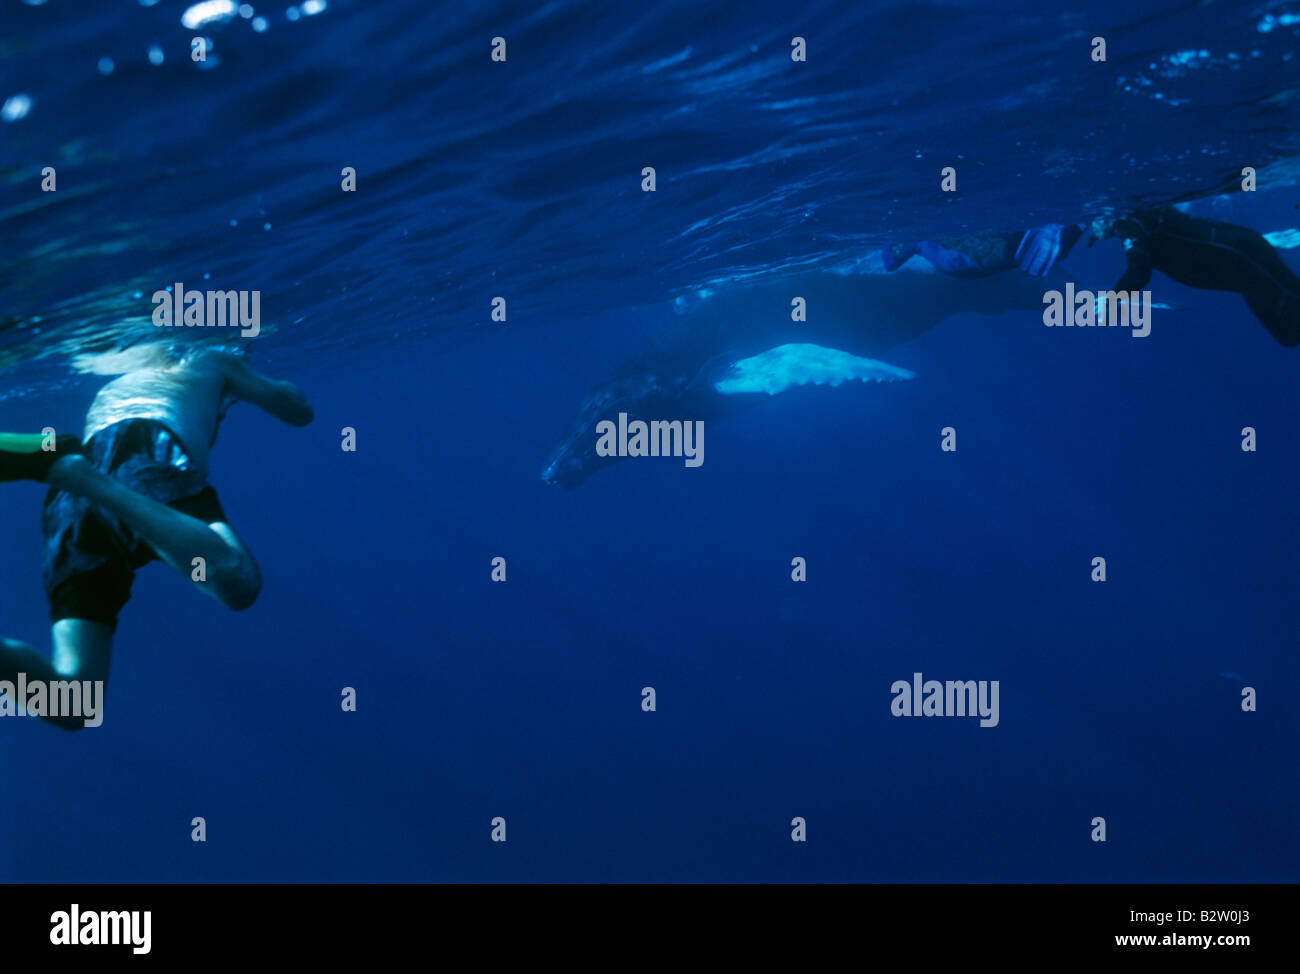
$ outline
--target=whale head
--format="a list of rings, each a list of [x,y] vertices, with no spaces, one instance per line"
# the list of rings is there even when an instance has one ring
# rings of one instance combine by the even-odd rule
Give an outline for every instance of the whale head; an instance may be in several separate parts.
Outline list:
[[[569,489],[578,487],[597,471],[618,461],[618,457],[602,457],[595,452],[598,439],[597,424],[605,420],[616,421],[620,413],[626,413],[630,420],[660,418],[677,409],[694,376],[658,371],[625,370],[613,374],[587,397],[560,444],[540,473],[544,482]]]

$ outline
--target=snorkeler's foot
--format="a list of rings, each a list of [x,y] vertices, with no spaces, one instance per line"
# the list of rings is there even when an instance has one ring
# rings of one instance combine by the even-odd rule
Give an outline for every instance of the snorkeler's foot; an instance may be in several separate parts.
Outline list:
[[[58,434],[51,445],[47,436],[40,434],[0,434],[0,482],[27,480],[45,482],[53,466],[61,459],[71,456],[84,456],[84,449],[79,437],[74,434]],[[46,449],[48,443],[53,449]]]

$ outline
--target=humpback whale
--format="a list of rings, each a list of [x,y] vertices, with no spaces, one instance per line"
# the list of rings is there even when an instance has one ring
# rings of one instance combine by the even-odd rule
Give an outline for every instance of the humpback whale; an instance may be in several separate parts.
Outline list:
[[[620,365],[589,393],[542,472],[544,482],[572,489],[622,457],[597,455],[597,424],[626,413],[628,418],[645,422],[677,418],[708,422],[719,420],[802,385],[839,386],[849,381],[888,382],[911,379],[911,373],[877,359],[891,348],[912,339],[960,311],[995,314],[1014,309],[1041,309],[1045,280],[1009,272],[978,280],[956,280],[914,264],[886,274],[877,255],[862,262],[852,273],[824,270],[718,290],[674,318],[642,351]],[[806,321],[793,320],[792,303],[796,297],[806,301]],[[1041,328],[1040,311],[1024,320]]]

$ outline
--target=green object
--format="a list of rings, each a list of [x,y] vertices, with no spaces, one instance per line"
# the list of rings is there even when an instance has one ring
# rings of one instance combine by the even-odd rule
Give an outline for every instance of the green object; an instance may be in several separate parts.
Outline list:
[[[61,434],[56,436],[51,444],[50,438],[43,434],[22,434],[0,433],[0,482],[23,480],[44,481],[54,463],[63,456],[72,453],[85,453],[79,437],[73,434]],[[52,445],[53,449],[46,449],[47,444]]]
[[[42,434],[26,434],[0,433],[0,451],[6,452],[27,454],[34,453],[41,450],[47,438]]]

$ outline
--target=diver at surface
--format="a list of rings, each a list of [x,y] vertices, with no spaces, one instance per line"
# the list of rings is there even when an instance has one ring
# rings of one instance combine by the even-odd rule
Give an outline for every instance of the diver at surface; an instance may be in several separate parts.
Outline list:
[[[1122,216],[1095,219],[1089,229],[1093,239],[1121,238],[1128,260],[1127,268],[1113,290],[1131,293],[1146,287],[1154,269],[1191,288],[1239,292],[1255,316],[1279,344],[1289,348],[1300,344],[1300,278],[1287,267],[1271,244],[1260,234],[1239,225],[1187,215],[1172,205],[1136,210]]]
[[[50,484],[41,516],[45,543],[44,579],[52,624],[52,658],[16,640],[0,638],[0,680],[13,682],[20,673],[29,681],[106,681],[118,614],[128,600],[135,571],[154,559],[162,561],[233,611],[250,607],[260,593],[261,577],[254,560],[232,528],[208,479],[208,454],[229,404],[241,399],[293,426],[306,426],[314,414],[304,394],[291,383],[267,377],[248,366],[239,353],[223,348],[152,344],[138,349],[132,369],[101,388],[89,407],[82,435],[0,434],[0,482],[28,479]],[[46,720],[68,730],[86,725],[83,719],[45,714]],[[203,581],[192,574],[201,557]]]

